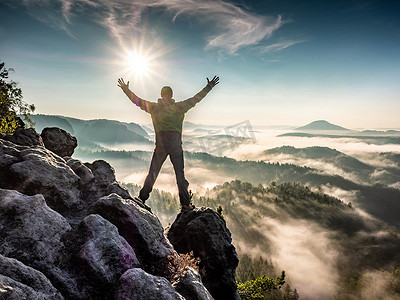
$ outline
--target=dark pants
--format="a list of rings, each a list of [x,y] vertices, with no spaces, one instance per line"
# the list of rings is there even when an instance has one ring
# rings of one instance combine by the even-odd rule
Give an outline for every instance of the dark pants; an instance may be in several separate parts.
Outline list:
[[[188,186],[189,184],[184,175],[184,167],[183,152],[179,134],[179,140],[175,140],[172,144],[170,138],[167,143],[163,143],[161,139],[157,135],[156,140],[156,147],[153,154],[152,159],[150,166],[149,172],[145,180],[143,187],[140,192],[139,196],[142,201],[146,201],[147,200],[162,166],[168,155],[170,156],[170,160],[173,165],[176,177],[176,181],[178,186],[180,202],[183,205],[190,205],[190,197],[188,191]]]

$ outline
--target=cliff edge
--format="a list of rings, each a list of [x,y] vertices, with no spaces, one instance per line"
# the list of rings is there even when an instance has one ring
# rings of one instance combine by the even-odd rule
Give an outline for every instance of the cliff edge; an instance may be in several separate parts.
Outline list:
[[[238,261],[225,221],[215,212],[208,208],[200,208],[188,213],[180,213],[169,230],[167,238],[158,218],[132,197],[129,192],[116,181],[114,169],[104,160],[85,163],[71,157],[77,144],[77,139],[60,128],[45,128],[41,135],[32,129],[18,129],[14,135],[0,135],[0,299],[176,299],[239,299],[235,281],[235,271]],[[181,256],[192,251],[200,260],[200,274],[188,265],[183,265]]]

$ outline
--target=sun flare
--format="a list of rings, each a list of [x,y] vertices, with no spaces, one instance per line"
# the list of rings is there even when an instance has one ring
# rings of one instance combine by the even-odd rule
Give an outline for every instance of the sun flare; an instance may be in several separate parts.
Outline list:
[[[139,40],[123,46],[122,44],[120,49],[115,49],[116,52],[114,64],[116,68],[116,76],[122,77],[135,83],[135,86],[145,87],[149,88],[149,84],[155,84],[155,80],[148,80],[156,78],[164,82],[168,79],[163,76],[161,71],[166,69],[165,55],[172,50],[167,47],[161,47],[158,45],[147,45],[144,40]]]
[[[137,76],[146,76],[151,70],[151,62],[150,58],[142,54],[134,52],[130,52],[129,54],[128,52],[126,59],[126,63],[128,68],[131,73]]]

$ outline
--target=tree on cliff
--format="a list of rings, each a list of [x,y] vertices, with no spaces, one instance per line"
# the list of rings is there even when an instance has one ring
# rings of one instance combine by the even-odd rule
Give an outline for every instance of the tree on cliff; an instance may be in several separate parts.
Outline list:
[[[23,115],[26,121],[32,126],[32,122],[27,114],[34,112],[35,108],[33,104],[30,105],[23,101],[22,89],[18,88],[16,82],[7,80],[9,77],[9,73],[13,71],[10,67],[9,69],[5,68],[5,63],[1,61],[0,66],[0,132],[11,134],[19,127],[23,127],[25,126],[21,120],[18,116],[18,114]]]

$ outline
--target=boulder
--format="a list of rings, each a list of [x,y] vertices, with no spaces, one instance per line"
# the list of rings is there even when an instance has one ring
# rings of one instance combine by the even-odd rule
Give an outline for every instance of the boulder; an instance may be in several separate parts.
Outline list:
[[[235,271],[238,264],[238,257],[232,242],[231,235],[226,226],[225,220],[216,212],[209,208],[201,207],[203,208],[196,208],[192,211],[179,214],[174,222],[169,229],[167,234],[168,238],[178,253],[188,253],[192,250],[196,257],[200,257],[200,273],[203,274],[202,279],[205,286],[211,294],[216,300],[231,299],[240,299],[237,289],[235,277]]]
[[[47,127],[42,130],[41,136],[44,144],[46,148],[53,152],[62,157],[68,156],[72,156],[74,150],[77,146],[77,139],[73,136],[64,130],[56,127]]]
[[[135,200],[136,203],[147,209],[149,209],[149,207],[145,205],[140,201],[138,202],[134,197],[133,199],[131,195],[129,192],[126,188],[122,187],[116,182],[114,182],[107,187],[107,192],[105,195],[111,194],[114,193],[120,196],[125,199],[128,199]]]
[[[30,267],[25,265],[18,260],[0,255],[0,293],[1,299],[20,299],[45,300],[60,300],[64,299],[57,289],[53,287],[53,286],[47,277],[42,273]]]
[[[91,212],[98,214],[117,226],[119,232],[127,241],[132,247],[143,265],[144,269],[151,273],[160,274],[161,270],[168,264],[168,256],[172,254],[174,250],[172,246],[165,236],[163,228],[158,218],[147,210],[143,208],[134,201],[130,199],[124,199],[120,196],[116,194],[112,194],[101,198],[92,207]]]
[[[108,186],[114,182],[116,181],[115,172],[114,168],[107,162],[103,160],[97,160],[92,163],[87,163],[85,164],[92,172],[96,180],[97,184],[97,185],[102,186],[100,185]]]
[[[112,193],[116,193],[125,199],[132,199],[132,197],[127,189],[120,186],[117,182],[115,176],[115,171],[113,167],[107,162],[103,160],[97,160],[92,163],[85,163],[84,165],[89,168],[95,178],[89,182],[84,186],[82,188],[85,194],[86,201],[92,204],[100,198],[108,195]]]
[[[26,146],[42,146],[43,148],[44,144],[43,141],[40,135],[32,128],[19,128],[11,135],[1,135],[1,139],[7,140],[15,144]]]
[[[189,267],[184,273],[183,275],[179,277],[177,281],[173,285],[173,286],[177,292],[181,295],[187,300],[214,300],[214,299],[209,292],[205,287],[202,282],[201,278],[198,272],[193,269],[194,268]]]
[[[114,170],[106,161],[100,160],[90,163],[85,163],[59,153],[55,153],[39,145],[21,145],[5,140],[3,135],[0,139],[0,298],[11,299],[105,299],[185,299],[173,287],[167,279],[175,280],[177,276],[174,265],[177,254],[164,234],[164,230],[158,218],[126,190],[117,183]],[[190,242],[187,251],[180,247],[182,254],[193,250],[202,260],[200,267],[207,272],[203,279],[212,288],[216,285],[221,285],[221,290],[232,299],[236,299],[233,289],[234,271],[238,261],[230,241],[230,234],[221,218],[208,211],[200,213],[197,209],[194,216],[191,212],[179,216],[171,231],[181,226],[183,244]],[[179,277],[174,286],[190,299],[212,299],[195,271],[190,269]],[[209,228],[201,223],[210,222]],[[206,245],[209,249],[201,248],[202,243]],[[187,217],[193,215],[192,219],[184,221]]]
[[[21,299],[38,300],[65,299],[61,297],[63,296],[57,297],[50,296],[34,290],[30,287],[3,275],[0,274],[0,296],[2,300],[17,300]]]
[[[91,170],[84,164],[79,160],[68,157],[63,157],[68,159],[66,159],[66,161],[67,165],[78,175],[80,179],[83,184],[90,182],[90,181],[95,178]]]
[[[108,163],[102,160],[84,164],[80,161],[69,157],[62,158],[44,147],[35,146],[31,147],[17,145],[11,142],[0,139],[0,188],[13,189],[28,195],[42,194],[45,198],[48,205],[76,224],[78,224],[87,214],[87,209],[91,207],[100,197],[115,193],[119,194],[124,198],[132,198],[128,191],[116,182],[114,170]]]
[[[146,299],[169,300],[185,300],[172,286],[168,280],[164,278],[151,275],[139,268],[127,270],[121,277],[115,295],[115,300],[141,300]]]
[[[0,187],[3,186],[3,182],[5,182],[8,176],[8,170],[11,165],[15,163],[20,161],[19,154],[20,151],[19,148],[24,148],[21,146],[19,146],[8,141],[0,139]]]
[[[80,292],[76,287],[76,281],[64,270],[60,268],[61,263],[64,259],[65,254],[62,240],[62,236],[67,232],[71,230],[71,227],[65,218],[55,211],[48,207],[42,195],[27,196],[13,190],[0,189],[0,254],[10,258],[15,258],[24,264],[41,272],[46,276],[61,293],[70,295],[71,298],[84,299],[83,297],[79,298]]]
[[[84,218],[84,219],[76,230],[65,236],[68,251],[71,255],[68,267],[79,279],[79,284],[86,294],[95,299],[111,299],[117,283],[122,274],[129,269],[141,266],[131,246],[118,233],[117,227],[100,216],[92,214]]]
[[[61,241],[61,236],[71,228],[66,219],[52,209],[48,207],[42,195],[27,196],[13,190],[0,189],[0,228],[8,228],[0,231],[0,254],[17,259],[24,263],[34,267],[39,266],[44,267],[53,265],[59,256],[62,245]]]
[[[68,211],[68,208],[77,207],[80,203],[80,193],[78,185],[79,177],[68,167],[63,159],[44,148],[40,147],[23,147],[15,148],[3,143],[3,148],[10,148],[3,150],[18,158],[18,162],[14,159],[13,163],[8,166],[7,172],[0,184],[1,188],[14,189],[22,193],[29,195],[42,194],[50,207],[63,214]],[[7,160],[12,161],[10,157]]]

